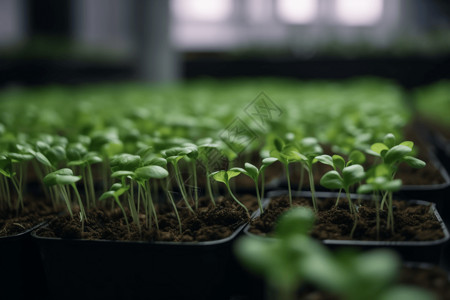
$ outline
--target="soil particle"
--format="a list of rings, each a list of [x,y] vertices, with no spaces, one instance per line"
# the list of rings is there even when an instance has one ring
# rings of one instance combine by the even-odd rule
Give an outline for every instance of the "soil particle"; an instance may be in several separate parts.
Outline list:
[[[380,214],[380,240],[387,241],[424,241],[437,240],[444,237],[441,225],[432,213],[429,206],[411,204],[404,201],[394,201],[394,234],[387,227],[387,213],[384,209]],[[316,215],[316,220],[315,225],[311,232],[312,237],[322,240],[328,239],[341,240],[350,240],[351,231],[354,224],[353,216],[349,211],[347,202],[343,198],[337,207],[334,206],[336,199],[320,199],[318,205],[319,209]],[[290,208],[287,195],[282,197],[273,198],[261,217],[256,218],[251,224],[250,232],[259,235],[270,235],[273,231],[279,216],[284,212]],[[372,202],[366,201],[362,201],[358,209],[359,214],[357,225],[353,237],[354,240],[377,240],[376,225],[376,210]],[[294,206],[312,206],[311,199],[301,198],[296,198],[292,200]]]

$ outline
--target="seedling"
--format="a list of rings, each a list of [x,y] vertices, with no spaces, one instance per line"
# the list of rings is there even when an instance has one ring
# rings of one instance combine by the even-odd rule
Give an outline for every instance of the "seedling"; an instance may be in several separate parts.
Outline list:
[[[257,198],[259,207],[261,214],[263,213],[263,207],[262,205],[260,193],[258,185],[259,177],[261,177],[264,183],[263,175],[264,177],[264,170],[271,164],[277,160],[276,158],[264,158],[261,166],[260,169],[259,169],[252,164],[250,163],[245,163],[245,169],[239,168],[233,168],[229,170],[234,171],[236,171],[249,177],[254,181],[255,185]],[[264,186],[261,188],[264,189]],[[260,192],[262,193],[263,190]]]
[[[130,232],[130,228],[127,215],[119,199],[119,197],[128,191],[130,187],[128,186],[124,186],[120,183],[116,183],[112,185],[110,190],[102,194],[100,198],[99,197],[99,201],[102,201],[112,197],[121,210],[124,216],[128,231],[129,232]]]
[[[339,193],[336,202],[335,206],[338,206],[341,190],[344,190],[349,204],[349,208],[351,213],[355,216],[356,214],[356,209],[351,199],[350,194],[350,188],[354,185],[361,182],[364,178],[365,174],[364,170],[362,166],[358,164],[351,164],[354,162],[350,160],[346,163],[342,157],[338,155],[331,156],[327,155],[316,156],[316,160],[331,166],[335,169],[324,174],[321,179],[320,182],[321,185],[329,189],[339,189]]]
[[[48,186],[58,186],[61,194],[65,202],[70,215],[73,219],[73,214],[72,210],[71,203],[70,191],[65,189],[65,185],[71,186],[74,191],[77,198],[78,203],[80,210],[80,217],[82,225],[82,231],[84,231],[84,224],[87,219],[87,216],[79,193],[75,183],[81,180],[81,176],[74,176],[72,169],[64,168],[48,174],[44,177],[44,183]]]
[[[218,153],[219,153],[218,145],[212,143],[212,140],[208,140],[198,146],[199,158],[201,161],[205,169],[205,176],[207,192],[214,207],[215,206],[216,206],[214,198],[212,191],[211,180],[209,175],[211,166],[210,167],[211,161],[210,155],[211,156]],[[213,157],[213,159],[217,159],[217,157]]]
[[[388,177],[380,175],[378,171],[379,176],[371,177],[367,178],[366,183],[362,185],[358,188],[357,192],[362,194],[373,193],[373,197],[376,205],[376,213],[377,239],[379,239],[380,223],[380,212],[379,193],[384,193],[381,202],[381,209],[386,200],[386,196],[389,195],[388,199],[388,205],[387,228],[391,228],[392,232],[394,231],[394,223],[392,201],[392,193],[401,189],[402,183],[400,179],[389,179]]]
[[[191,206],[189,202],[187,193],[185,187],[183,183],[183,179],[179,167],[179,161],[185,157],[191,150],[185,148],[179,147],[174,147],[167,150],[162,151],[163,156],[166,158],[167,162],[171,163],[173,167],[175,173],[175,177],[176,181],[181,193],[186,206],[192,214],[196,214],[195,213]]]
[[[224,183],[226,186],[230,195],[236,203],[238,203],[245,211],[249,219],[250,215],[248,210],[246,206],[239,201],[234,195],[231,190],[229,180],[239,175],[240,173],[239,171],[235,171],[231,169],[227,171],[225,170],[217,171],[210,174],[211,177],[216,181]]]
[[[404,141],[399,144],[396,144],[396,140],[393,134],[389,133],[384,138],[383,143],[374,143],[368,153],[381,158],[382,162],[383,163],[372,168],[373,177],[387,177],[387,182],[393,184],[395,188],[398,186],[398,182],[393,181],[399,166],[402,162],[406,162],[410,166],[414,168],[423,168],[426,164],[425,162],[409,154],[413,151],[414,142],[410,141]],[[388,226],[394,233],[394,223],[392,203],[393,199],[393,191],[389,190],[385,190],[381,204],[381,208],[382,210],[387,198],[388,206]],[[370,183],[375,184],[375,179]]]
[[[94,185],[92,173],[92,169],[91,165],[103,162],[102,159],[98,154],[94,152],[87,152],[87,150],[80,142],[71,146],[67,150],[67,157],[69,161],[66,165],[70,167],[73,166],[77,166],[81,168],[81,173],[83,176],[83,181],[85,193],[85,197],[88,210],[91,206],[96,207],[96,198],[94,189]]]

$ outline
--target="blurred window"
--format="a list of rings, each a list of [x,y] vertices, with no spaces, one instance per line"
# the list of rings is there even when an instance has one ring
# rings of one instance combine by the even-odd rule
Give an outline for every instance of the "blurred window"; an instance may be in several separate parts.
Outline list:
[[[297,24],[305,24],[313,22],[317,18],[318,4],[318,0],[276,0],[276,10],[279,17],[282,21],[286,23]]]
[[[184,21],[201,22],[220,22],[225,21],[231,17],[233,10],[233,0],[171,0],[171,9],[177,19]]]
[[[344,25],[355,26],[367,26],[374,25],[380,21],[383,14],[383,0],[336,0],[336,15],[339,22]]]

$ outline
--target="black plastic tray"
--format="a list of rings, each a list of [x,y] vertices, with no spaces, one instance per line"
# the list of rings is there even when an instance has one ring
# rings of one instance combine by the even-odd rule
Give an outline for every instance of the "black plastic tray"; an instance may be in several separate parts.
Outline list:
[[[450,235],[446,226],[439,214],[434,203],[432,203],[420,200],[409,200],[413,203],[423,205],[427,205],[431,204],[431,207],[435,216],[439,222],[444,233],[444,238],[433,241],[371,241],[345,240],[323,240],[322,242],[330,248],[332,249],[345,248],[357,248],[361,250],[367,250],[377,248],[382,248],[386,247],[397,251],[405,261],[417,261],[435,264],[439,264],[440,255],[445,244],[450,238]],[[269,204],[271,198],[288,194],[286,190],[269,192],[267,195],[269,199],[265,205]],[[336,198],[338,193],[325,192],[316,192],[316,196],[319,198]],[[292,192],[292,197],[310,197],[312,193],[305,191],[303,192]],[[262,238],[249,232],[250,224],[244,229],[245,234]],[[358,195],[351,194],[353,199],[357,199]],[[370,200],[370,197],[363,197],[362,199]],[[259,216],[259,210],[257,216]]]
[[[38,230],[33,232],[32,236],[36,241],[40,249],[51,299],[228,299],[233,291],[232,286],[237,266],[232,253],[232,242],[247,224],[242,224],[231,236],[220,240],[201,242],[146,242],[66,239],[41,237]]]
[[[5,237],[0,237],[0,293],[1,299],[36,299],[45,294],[45,283],[43,279],[44,272],[38,250],[30,235],[32,231],[45,224],[41,223],[19,234]]]

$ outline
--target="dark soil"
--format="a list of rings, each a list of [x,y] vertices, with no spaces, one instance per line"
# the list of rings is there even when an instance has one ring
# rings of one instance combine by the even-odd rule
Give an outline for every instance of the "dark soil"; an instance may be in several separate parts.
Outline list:
[[[178,209],[182,223],[182,231],[180,235],[178,222],[175,213],[167,207],[160,207],[158,214],[159,231],[153,224],[151,229],[144,226],[140,235],[136,225],[130,224],[130,232],[128,232],[124,217],[119,209],[112,210],[99,208],[88,212],[84,232],[81,232],[81,224],[78,218],[72,219],[68,216],[61,217],[50,223],[48,227],[42,228],[39,232],[39,236],[67,238],[71,239],[106,240],[154,241],[189,242],[211,241],[225,238],[229,236],[241,225],[250,220],[243,209],[231,199],[222,197],[216,198],[216,208],[212,205],[210,199],[202,196],[197,214],[193,215],[185,208]],[[257,210],[257,201],[255,197],[248,195],[238,198],[252,211]],[[141,215],[141,225],[145,222]],[[131,216],[127,217],[131,223]]]
[[[24,204],[24,209],[20,209],[18,215],[15,209],[0,209],[0,236],[8,236],[18,234],[30,229],[39,224],[54,218],[60,209],[55,209],[49,204],[42,200],[29,198],[31,199],[25,199]]]
[[[450,300],[450,283],[448,275],[445,271],[437,267],[428,267],[426,268],[406,266],[402,268],[398,281],[398,284],[422,288],[431,292],[436,296],[436,299],[443,300]],[[329,293],[318,291],[312,287],[306,287],[298,293],[297,299],[318,300],[339,300],[340,298]]]
[[[443,238],[444,234],[440,224],[427,206],[410,204],[404,201],[394,201],[394,222],[395,232],[393,233],[386,228],[387,213],[385,210],[380,212],[380,240],[387,241],[424,241],[437,240]],[[350,234],[354,223],[352,216],[349,211],[347,202],[341,198],[340,203],[338,207],[334,207],[336,199],[320,199],[318,204],[319,210],[316,216],[316,220],[315,225],[311,233],[312,237],[322,240],[328,239],[339,240],[351,240]],[[275,198],[273,198],[261,217],[256,218],[251,224],[250,232],[259,235],[270,235],[273,231],[278,217],[284,212],[290,208],[288,195]],[[357,226],[352,240],[377,240],[376,225],[376,210],[372,202],[367,201],[363,201],[359,207],[359,216]],[[301,198],[293,198],[293,204],[297,206],[312,206],[311,199]]]

